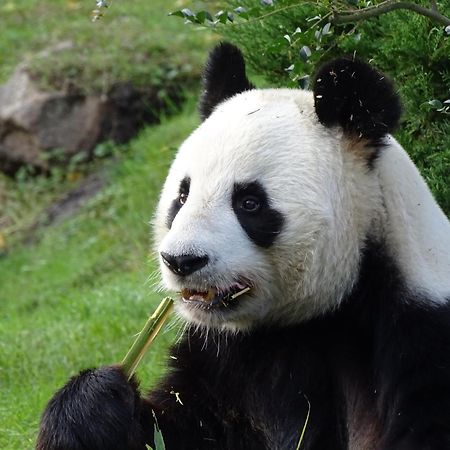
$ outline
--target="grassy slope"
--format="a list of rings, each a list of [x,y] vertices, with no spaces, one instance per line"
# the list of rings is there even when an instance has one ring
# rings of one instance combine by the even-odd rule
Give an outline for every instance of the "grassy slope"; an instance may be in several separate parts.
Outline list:
[[[109,163],[96,162],[102,167],[108,181],[107,187],[87,204],[77,215],[56,226],[42,230],[37,243],[29,246],[18,245],[24,230],[37,220],[43,209],[57,196],[76,185],[78,176],[83,176],[84,168],[75,167],[47,178],[10,180],[0,175],[0,391],[0,449],[33,449],[40,413],[55,389],[81,368],[120,361],[160,297],[152,292],[148,277],[156,269],[147,256],[150,243],[149,220],[174,147],[194,126],[196,116],[191,105],[180,117],[146,130],[128,146],[128,151]],[[0,3],[0,82],[6,81],[18,63],[26,59],[43,84],[57,86],[72,84],[86,91],[103,90],[116,81],[126,80],[163,89],[167,79],[193,79],[197,75],[208,45],[206,33],[194,33],[180,21],[167,17],[165,13],[179,7],[178,0],[137,0],[133,2],[114,1],[105,18],[94,24],[90,20],[90,12],[95,6],[95,0],[6,0]],[[165,349],[174,336],[173,332],[159,338],[155,349],[147,358],[141,374],[144,386],[149,386],[162,369]],[[43,56],[35,53],[69,40],[73,48]]]
[[[0,4],[0,53],[1,57],[0,80],[4,82],[18,62],[27,57],[33,69],[39,76],[42,82],[57,86],[73,84],[87,91],[107,89],[114,82],[120,80],[130,80],[139,85],[157,85],[169,77],[183,79],[197,74],[204,55],[205,41],[212,38],[211,34],[189,32],[188,27],[183,27],[182,22],[167,16],[167,12],[179,8],[179,0],[137,0],[130,2],[112,0],[104,18],[96,23],[91,22],[91,11],[95,8],[96,0],[3,0]],[[74,47],[44,56],[35,56],[43,50],[54,47],[70,41]]]
[[[46,230],[36,245],[15,248],[9,256],[0,258],[0,385],[0,449],[32,449],[40,413],[54,390],[81,368],[111,363],[121,360],[132,341],[132,336],[140,329],[149,313],[159,301],[161,295],[152,293],[148,277],[155,269],[153,262],[147,262],[150,239],[148,221],[152,215],[159,190],[175,147],[194,126],[196,115],[191,105],[181,116],[164,122],[161,126],[146,129],[129,145],[129,151],[118,160],[111,162],[109,183],[103,192],[87,203],[80,213],[57,226]],[[163,366],[165,347],[174,335],[174,331],[159,338],[154,348],[147,357],[140,372],[146,387],[159,374]]]
[[[155,88],[162,96],[168,84],[177,84],[181,90],[196,83],[207,49],[214,37],[211,33],[197,32],[183,25],[181,20],[166,16],[167,12],[179,9],[183,1],[177,0],[136,0],[132,2],[112,1],[103,19],[95,23],[91,22],[91,11],[95,8],[96,0],[0,0],[0,83],[5,81],[21,61],[27,61],[42,84],[58,87],[77,87],[87,92],[105,90],[115,81],[130,80],[137,84]],[[0,174],[0,253],[20,238],[24,231],[35,223],[41,210],[64,191],[72,188],[76,185],[81,167],[74,167],[64,172],[54,173],[50,179],[43,177],[30,180],[20,176],[19,184]],[[73,42],[72,48],[39,56],[42,51],[67,41]],[[199,8],[203,2],[195,1]]]

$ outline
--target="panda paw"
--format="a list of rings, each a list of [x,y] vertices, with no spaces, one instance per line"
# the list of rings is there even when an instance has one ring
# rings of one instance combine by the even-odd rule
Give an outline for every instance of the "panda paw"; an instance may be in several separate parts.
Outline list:
[[[151,409],[149,414],[144,402],[139,395],[137,383],[134,379],[128,381],[121,368],[116,366],[110,366],[97,369],[84,370],[78,375],[71,378],[67,384],[55,394],[48,404],[42,416],[36,450],[80,450],[84,449],[97,450],[146,450],[145,442],[149,437],[145,435],[145,430],[153,431]],[[141,426],[145,417],[145,429]]]

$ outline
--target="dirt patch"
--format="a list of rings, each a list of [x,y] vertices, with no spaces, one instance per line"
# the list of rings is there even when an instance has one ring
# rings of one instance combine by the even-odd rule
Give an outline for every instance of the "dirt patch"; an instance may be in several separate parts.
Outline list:
[[[41,214],[41,218],[28,229],[23,240],[26,245],[37,242],[37,232],[42,229],[56,224],[74,215],[92,198],[104,188],[105,184],[105,177],[103,173],[93,173],[82,180],[78,186],[64,194],[54,202]]]

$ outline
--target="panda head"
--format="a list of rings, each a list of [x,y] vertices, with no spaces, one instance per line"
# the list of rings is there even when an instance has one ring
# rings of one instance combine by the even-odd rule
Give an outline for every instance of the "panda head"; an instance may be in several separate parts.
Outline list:
[[[380,186],[372,169],[375,158],[385,144],[386,135],[396,126],[399,116],[399,101],[390,82],[381,74],[366,64],[351,58],[337,59],[323,66],[316,75],[314,91],[279,89],[256,90],[246,77],[244,61],[238,49],[229,44],[221,44],[212,51],[204,72],[204,90],[200,105],[203,122],[181,146],[167,176],[155,217],[155,239],[165,288],[177,292],[177,311],[188,321],[216,329],[243,330],[262,323],[293,323],[305,320],[337,307],[356,281],[362,248],[368,235],[376,232],[381,204]]]

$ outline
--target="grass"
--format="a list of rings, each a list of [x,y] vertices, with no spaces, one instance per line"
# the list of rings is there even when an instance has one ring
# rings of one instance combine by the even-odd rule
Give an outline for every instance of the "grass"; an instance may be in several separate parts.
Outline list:
[[[126,80],[166,98],[168,92],[198,89],[198,76],[210,43],[214,38],[211,33],[197,32],[183,25],[182,21],[168,16],[167,13],[180,8],[183,2],[179,0],[137,0],[130,2],[111,0],[105,16],[95,24],[91,20],[91,13],[96,4],[95,0],[5,0],[0,3],[0,56],[0,83],[7,80],[19,63],[25,61],[40,84],[49,89],[60,88],[82,91],[86,93],[107,91],[114,83]],[[23,236],[23,232],[33,226],[42,210],[64,192],[74,187],[85,174],[85,168],[75,165],[63,170],[55,169],[51,177],[28,178],[25,170],[20,173],[17,180],[12,180],[0,174],[0,253]],[[203,2],[197,0],[196,6],[201,7]],[[114,145],[113,152],[121,151]],[[92,171],[91,163],[87,170]]]
[[[175,148],[197,123],[191,103],[180,116],[163,122],[160,126],[146,129],[129,145],[126,153],[109,163],[107,187],[87,203],[77,215],[39,233],[38,242],[30,246],[15,246],[8,256],[0,257],[0,382],[2,393],[0,400],[0,448],[7,450],[21,450],[33,448],[39,417],[46,403],[55,390],[80,369],[121,361],[149,314],[161,300],[161,294],[152,293],[148,280],[155,267],[149,256],[150,237],[148,221],[152,217],[159,190]],[[163,369],[167,345],[175,338],[173,332],[162,333],[138,370],[144,388],[150,387]]]
[[[54,170],[51,176],[30,177],[25,169],[19,173],[15,179],[13,179],[0,173],[0,255],[16,242],[23,239],[28,230],[32,229],[34,225],[38,220],[41,215],[43,210],[60,196],[63,192],[76,187],[83,175],[81,172]]]
[[[197,123],[193,104],[189,103],[186,110],[177,118],[166,120],[160,126],[146,129],[127,146],[112,148],[113,159],[100,159],[88,168],[77,165],[54,170],[50,177],[29,178],[23,170],[14,180],[0,175],[0,390],[0,448],[6,450],[33,449],[41,411],[55,390],[81,369],[121,361],[148,317],[162,297],[152,291],[149,275],[157,269],[149,257],[150,237],[149,225],[159,190],[175,148]],[[128,80],[139,86],[153,87],[161,91],[171,82],[181,90],[193,87],[209,44],[207,34],[194,32],[177,20],[167,17],[166,12],[181,7],[176,0],[137,0],[133,2],[114,1],[102,20],[94,24],[90,19],[95,0],[6,0],[0,3],[0,55],[0,82],[5,82],[19,62],[25,61],[42,86],[49,88],[70,88],[88,92],[104,92],[117,81]],[[106,180],[106,185],[99,194],[87,201],[76,215],[49,227],[39,229],[32,244],[21,243],[26,230],[39,220],[45,208],[63,193],[77,185],[86,174],[100,169]],[[165,365],[166,349],[176,333],[172,331],[161,334],[137,372],[145,389],[153,384]]]
[[[117,81],[130,81],[139,86],[161,86],[170,81],[188,83],[198,76],[208,42],[213,38],[210,33],[193,32],[180,21],[166,15],[170,11],[179,8],[182,2],[175,0],[161,0],[111,1],[104,18],[95,23],[91,22],[91,13],[97,3],[93,0],[4,0],[0,5],[0,54],[2,58],[0,69],[0,81],[5,81],[18,63],[25,59],[42,84],[52,87],[80,88],[84,91],[105,91]]]

